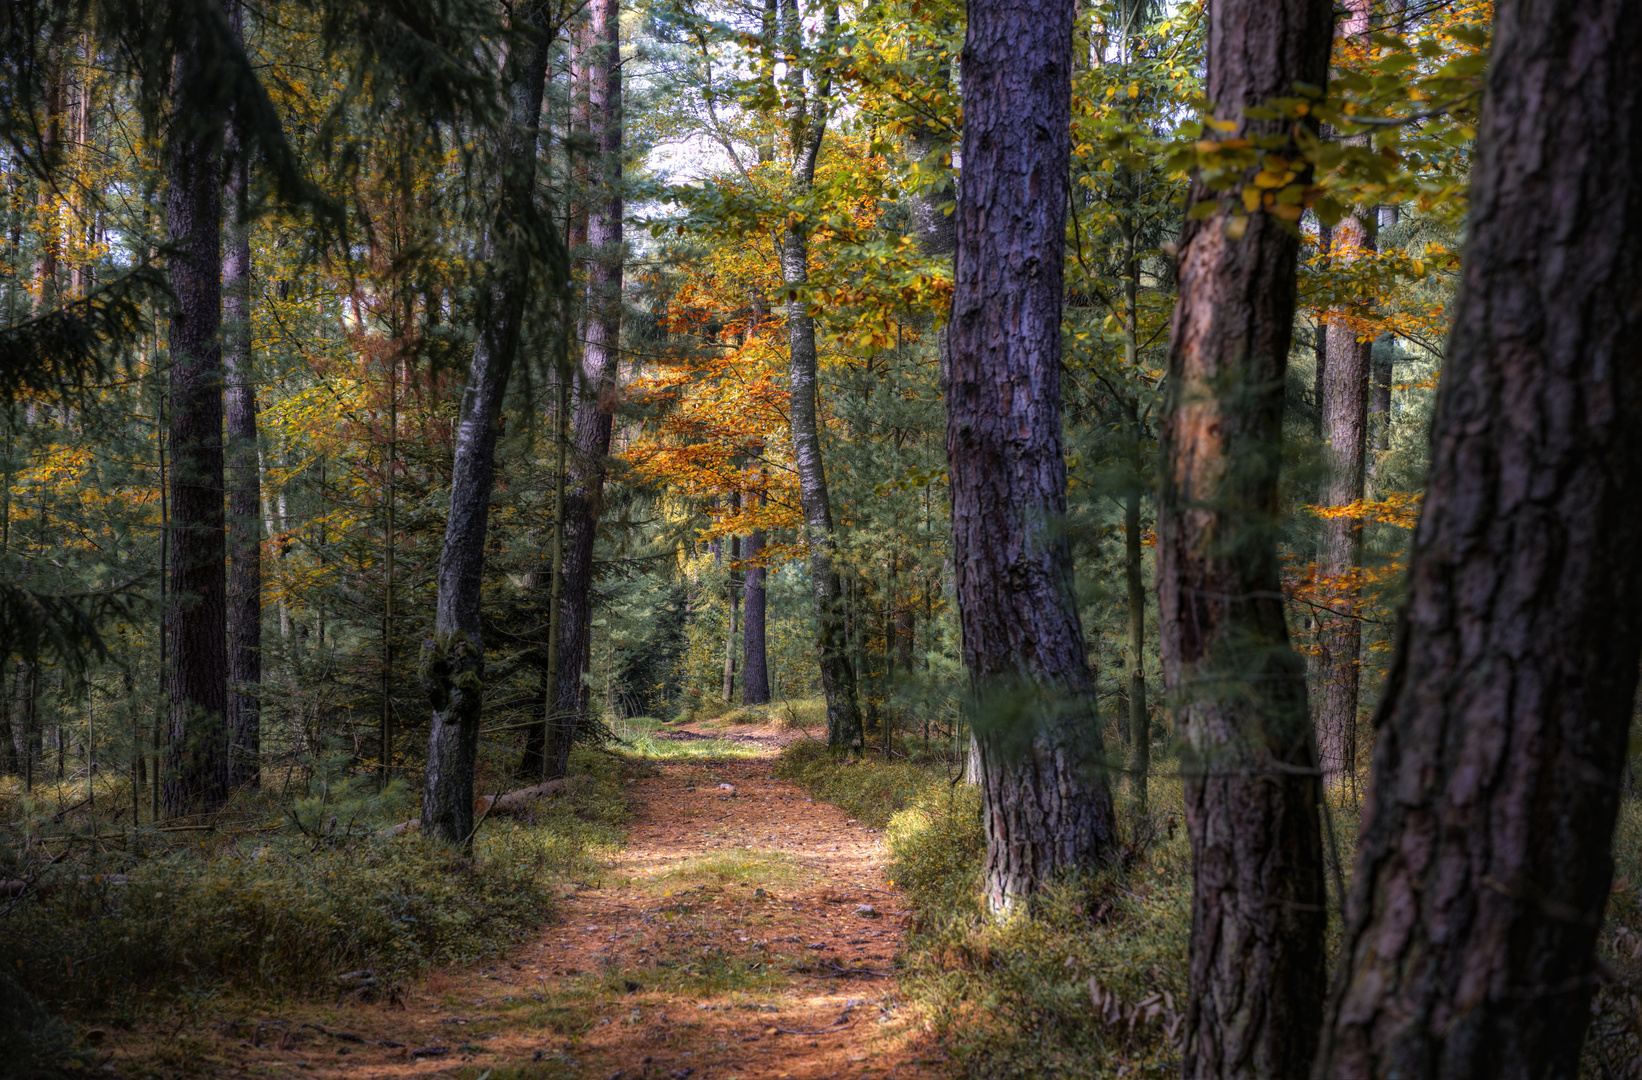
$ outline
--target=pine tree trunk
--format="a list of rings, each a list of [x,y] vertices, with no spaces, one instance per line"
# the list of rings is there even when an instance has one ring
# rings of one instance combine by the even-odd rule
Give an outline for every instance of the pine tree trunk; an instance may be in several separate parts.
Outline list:
[[[0,776],[18,775],[18,745],[12,720],[13,710],[4,692],[5,663],[0,662]]]
[[[1062,262],[1067,194],[1073,6],[1044,0],[972,0],[964,50],[963,182],[958,199],[956,275],[950,322],[950,367],[946,430],[957,594],[966,664],[973,684],[987,852],[983,888],[993,911],[1013,907],[1061,872],[1095,867],[1110,858],[1117,836],[1091,677],[1073,593],[1073,565],[1064,530],[1067,478],[1062,444],[1061,385]]]
[[[1354,778],[1360,671],[1361,625],[1355,616],[1359,589],[1355,578],[1362,562],[1362,518],[1336,517],[1323,520],[1318,572],[1331,584],[1326,593],[1331,611],[1321,613],[1318,702],[1316,728],[1319,761],[1326,789]],[[1347,506],[1364,498],[1368,388],[1373,342],[1360,340],[1357,330],[1338,317],[1328,323],[1321,405],[1323,437],[1330,471],[1322,504],[1331,507]],[[1375,250],[1373,209],[1359,209],[1338,222],[1331,231],[1331,262],[1344,269]],[[1345,0],[1346,15],[1339,29],[1343,37],[1367,38],[1372,11],[1368,0]],[[1368,136],[1355,136],[1344,141],[1367,147]]]
[[[766,646],[766,570],[758,561],[765,542],[764,530],[753,529],[747,538],[745,556],[747,561],[744,586],[743,651],[743,703],[747,705],[767,704],[771,699]],[[761,509],[766,505],[762,474],[758,502]]]
[[[1509,0],[1498,5],[1474,168],[1469,233],[1453,329],[1432,425],[1429,480],[1410,559],[1408,599],[1382,704],[1337,992],[1320,1067],[1321,1075],[1406,1078],[1575,1077],[1598,974],[1594,950],[1614,872],[1611,847],[1642,643],[1642,581],[1635,558],[1642,541],[1642,370],[1634,357],[1642,329],[1642,72],[1642,7],[1626,0]]]
[[[741,635],[738,617],[739,613],[738,564],[741,558],[741,543],[739,537],[733,535],[730,539],[730,564],[728,570],[728,597],[729,613],[723,670],[722,699],[727,705],[734,702],[737,646],[740,642]],[[739,493],[732,493],[732,505],[739,509],[740,500]]]
[[[220,133],[189,102],[205,96],[209,46],[195,38],[176,55],[175,100],[167,156],[167,225],[173,251],[169,264],[169,284],[174,298],[170,321],[171,565],[170,607],[167,622],[169,670],[168,750],[164,800],[168,816],[218,807],[227,799],[229,778],[228,739],[226,724],[228,685],[224,511],[223,385],[219,333],[221,314],[220,159],[215,150]]]
[[[228,544],[231,573],[227,584],[228,676],[227,722],[229,745],[229,787],[258,786],[260,775],[261,595],[261,504],[256,395],[251,346],[250,304],[252,271],[248,213],[249,162],[241,150],[245,140],[235,121],[229,120],[228,145],[230,160],[224,195],[228,234],[223,270],[223,362],[227,393],[227,460],[229,491]],[[239,0],[229,0],[229,18],[236,34],[242,36],[243,9]]]
[[[593,0],[589,62],[589,114],[600,153],[601,176],[598,193],[587,221],[587,239],[590,250],[584,344],[574,418],[574,448],[564,506],[565,550],[559,611],[560,667],[554,708],[557,719],[550,777],[565,776],[576,733],[588,715],[588,690],[584,678],[591,655],[593,555],[613,426],[613,411],[619,366],[624,248],[623,156],[624,150],[622,81],[618,0]]]
[[[1128,636],[1125,653],[1125,663],[1128,670],[1129,789],[1136,818],[1144,818],[1148,812],[1148,780],[1150,767],[1151,727],[1144,666],[1145,622],[1145,598],[1140,521],[1140,492],[1131,490],[1125,498],[1125,565],[1128,606]]]
[[[538,129],[551,39],[545,28],[549,17],[544,1],[517,11],[518,28],[533,35],[510,50],[502,79],[510,99],[507,123],[498,138],[496,159],[501,191],[495,219],[486,229],[482,261],[488,268],[486,316],[479,327],[456,437],[446,534],[439,564],[435,632],[422,646],[421,677],[433,708],[421,816],[423,836],[451,844],[470,844],[473,830],[473,786],[483,689],[483,653],[480,604],[489,506],[494,478],[500,411],[508,379],[518,354],[530,284],[530,252],[517,224],[531,216],[536,176]]]
[[[1277,549],[1283,393],[1296,295],[1298,239],[1267,213],[1249,214],[1240,240],[1227,236],[1228,217],[1243,210],[1235,192],[1217,196],[1195,181],[1187,205],[1217,198],[1214,214],[1185,224],[1179,248],[1179,291],[1170,350],[1159,507],[1158,592],[1166,689],[1177,702],[1176,728],[1182,735],[1186,819],[1193,853],[1194,893],[1182,1077],[1302,1077],[1309,1073],[1324,998],[1325,918],[1319,784],[1303,664],[1288,644]],[[1225,0],[1209,8],[1208,97],[1235,127],[1228,138],[1286,137],[1290,122],[1251,120],[1241,110],[1293,92],[1296,81],[1321,86],[1326,78],[1333,18],[1330,0]]]

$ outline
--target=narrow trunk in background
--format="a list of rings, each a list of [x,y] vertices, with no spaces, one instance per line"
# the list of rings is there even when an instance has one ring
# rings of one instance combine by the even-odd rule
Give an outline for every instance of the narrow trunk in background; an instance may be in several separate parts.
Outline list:
[[[1151,726],[1144,667],[1145,621],[1145,596],[1140,514],[1141,502],[1139,491],[1130,490],[1125,499],[1125,570],[1128,605],[1128,633],[1125,656],[1128,678],[1128,716],[1130,755],[1128,768],[1130,797],[1135,818],[1140,819],[1148,815],[1148,780],[1150,765]]]
[[[1150,725],[1144,662],[1145,626],[1145,595],[1140,528],[1141,492],[1146,476],[1145,434],[1139,403],[1131,396],[1124,401],[1129,427],[1129,489],[1125,495],[1125,573],[1127,600],[1128,634],[1124,657],[1128,681],[1129,786],[1133,813],[1137,821],[1145,818],[1148,812],[1148,776],[1150,765]],[[1124,257],[1123,330],[1125,366],[1133,373],[1139,369],[1138,300],[1140,269],[1138,228],[1131,210],[1119,215]],[[1124,169],[1123,184],[1133,203],[1139,200],[1138,182]]]
[[[231,571],[227,586],[228,674],[227,724],[229,745],[229,787],[258,786],[260,775],[261,595],[261,503],[255,379],[251,346],[250,304],[252,271],[248,209],[249,163],[242,149],[246,141],[236,120],[230,119],[226,142],[229,158],[223,203],[228,233],[222,273],[223,365],[227,391],[228,551]],[[239,0],[229,0],[229,19],[236,35],[242,37],[243,8]]]
[[[1642,642],[1642,580],[1635,555],[1642,544],[1642,368],[1635,359],[1642,321],[1642,8],[1631,0],[1507,0],[1498,5],[1472,181],[1470,226],[1450,342],[1432,422],[1428,482],[1410,559],[1408,597],[1382,702],[1341,965],[1319,1075],[1390,1078],[1575,1077],[1601,968],[1594,952],[1613,876],[1612,843]]]
[[[1094,690],[1073,592],[1073,564],[1065,532],[1066,481],[1061,412],[1062,263],[1068,175],[1073,6],[1050,0],[971,0],[963,56],[963,183],[958,197],[956,275],[949,325],[950,359],[946,432],[957,596],[966,664],[972,681],[986,842],[983,890],[993,911],[1011,909],[1062,872],[1095,868],[1113,857],[1117,836]]]
[[[495,159],[500,190],[494,220],[486,227],[482,261],[488,269],[482,312],[456,435],[446,532],[440,557],[434,634],[423,642],[420,675],[433,709],[420,820],[424,837],[450,844],[470,844],[473,830],[473,786],[482,699],[484,662],[480,603],[489,505],[493,485],[501,403],[519,350],[531,275],[531,255],[518,223],[534,216],[538,131],[551,37],[547,31],[548,9],[544,1],[515,9],[516,29],[530,36],[510,48],[503,73],[503,90],[509,96],[507,122],[497,138]]]
[[[553,708],[557,719],[549,774],[556,777],[565,775],[576,733],[588,715],[588,690],[583,677],[591,661],[593,555],[611,439],[619,365],[624,248],[623,158],[624,146],[619,0],[593,0],[589,72],[589,113],[600,155],[600,184],[586,224],[590,251],[581,368],[576,387],[572,457],[564,504],[565,549],[559,610],[559,671]]]
[[[1319,614],[1317,673],[1322,684],[1317,688],[1316,731],[1319,761],[1326,789],[1350,781],[1355,777],[1357,712],[1359,694],[1361,625],[1356,616],[1362,549],[1362,518],[1341,515],[1323,520],[1317,571],[1328,584],[1325,594],[1330,610]],[[1328,323],[1321,401],[1322,431],[1329,472],[1322,505],[1335,508],[1351,505],[1364,497],[1368,385],[1373,339],[1359,340],[1358,330],[1337,314]],[[1374,210],[1359,207],[1335,225],[1331,233],[1330,260],[1341,269],[1374,252]],[[1366,47],[1372,12],[1369,0],[1347,0],[1340,32],[1346,38],[1359,38]],[[1367,147],[1370,139],[1364,134],[1343,141]]]
[[[759,561],[765,541],[764,530],[754,529],[749,534],[745,549],[746,565],[744,591],[743,650],[743,703],[747,705],[767,704],[771,697],[768,675],[766,640],[766,571]],[[768,477],[761,471],[758,501],[760,510],[766,505],[765,485]]]
[[[1250,214],[1241,238],[1228,237],[1226,225],[1244,206],[1235,191],[1216,195],[1194,180],[1187,205],[1216,200],[1212,215],[1185,223],[1179,247],[1179,297],[1173,319],[1162,447],[1157,578],[1165,680],[1184,744],[1181,763],[1194,882],[1183,1078],[1298,1078],[1309,1074],[1325,993],[1325,906],[1318,778],[1303,664],[1288,642],[1278,552],[1283,392],[1296,297],[1298,238],[1266,212]],[[1215,138],[1289,137],[1290,122],[1249,119],[1242,110],[1291,93],[1296,82],[1320,86],[1326,80],[1333,21],[1331,0],[1222,0],[1210,7],[1207,46],[1208,97],[1234,130]]]
[[[738,575],[742,571],[738,565],[741,559],[741,542],[739,536],[731,536],[730,542],[729,564],[727,573],[729,614],[723,670],[722,697],[726,705],[734,702],[737,646],[740,642],[740,628],[738,619],[740,595]],[[731,495],[731,512],[739,512],[741,505],[741,493],[735,490]]]
[[[557,372],[554,409],[555,457],[552,547],[549,559],[548,638],[545,664],[540,674],[542,724],[527,733],[525,756],[521,771],[523,775],[537,775],[546,780],[554,758],[546,750],[553,744],[558,721],[555,711],[563,666],[561,649],[562,625],[559,615],[562,605],[565,547],[564,522],[567,486],[567,465],[570,435],[569,422],[569,371]]]
[[[810,556],[811,584],[817,631],[816,652],[827,709],[828,745],[834,749],[862,748],[864,737],[841,584],[834,562],[836,540],[821,444],[822,431],[818,403],[818,355],[814,317],[801,293],[809,279],[809,239],[807,223],[791,215],[779,241],[779,261],[786,294],[789,347],[789,405],[795,470],[799,483],[805,542]],[[816,164],[829,118],[830,77],[819,73],[811,102],[803,66],[795,61],[803,53],[803,24],[796,0],[779,0],[779,35],[788,63],[783,89],[791,160],[788,197],[795,201],[808,195],[813,186]],[[837,6],[827,7],[827,28],[837,26]]]
[[[204,115],[185,104],[206,92],[207,45],[194,38],[175,56],[175,100],[167,149],[167,227],[172,249],[167,273],[173,298],[169,327],[170,391],[171,581],[167,627],[169,660],[165,808],[169,816],[216,808],[226,800],[230,775],[227,731],[228,681],[222,355],[219,335],[221,312],[220,130],[211,130]]]

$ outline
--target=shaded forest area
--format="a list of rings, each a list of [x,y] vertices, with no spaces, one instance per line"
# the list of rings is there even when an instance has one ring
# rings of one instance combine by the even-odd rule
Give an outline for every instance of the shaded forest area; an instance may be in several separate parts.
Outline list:
[[[259,1007],[387,1009],[553,944],[622,889],[686,921],[733,900],[739,920],[690,930],[735,952],[543,967],[533,1011],[498,1020],[508,1052],[461,1047],[474,1075],[840,1075],[1297,1077],[1642,1077],[1642,818],[1632,760],[1642,616],[1642,356],[1642,9],[1623,0],[896,0],[870,5],[763,0],[19,0],[0,13],[0,1061],[0,1074],[240,1075],[229,1015]],[[726,1057],[632,1063],[598,1029],[647,1009],[763,1009],[804,978],[878,986],[883,1034],[864,1057]],[[850,887],[898,904],[882,970],[796,950]],[[716,783],[736,802],[719,862],[690,855]],[[827,856],[819,822],[855,844],[848,872],[810,873],[789,849]],[[854,998],[836,1023],[797,1011],[763,1035],[835,1033],[853,1025]],[[762,904],[791,895],[793,935],[752,942]],[[685,861],[657,878],[629,848],[642,833]],[[810,815],[804,840],[766,848],[793,814]],[[428,1043],[403,1068],[455,1067]]]

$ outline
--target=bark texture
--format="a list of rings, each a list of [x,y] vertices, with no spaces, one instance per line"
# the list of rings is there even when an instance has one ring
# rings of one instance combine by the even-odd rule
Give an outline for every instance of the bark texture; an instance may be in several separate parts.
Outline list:
[[[861,748],[864,743],[863,723],[857,699],[856,672],[851,659],[842,584],[834,564],[836,544],[821,441],[821,424],[818,407],[818,356],[814,317],[801,293],[808,281],[809,239],[807,223],[792,214],[779,242],[779,261],[788,304],[790,422],[806,542],[810,556],[812,591],[817,627],[817,656],[828,715],[828,745],[834,749]],[[795,60],[803,53],[803,27],[797,0],[779,0],[779,37],[789,65],[783,87],[791,162],[788,194],[794,201],[806,197],[813,185],[816,164],[829,118],[830,77],[821,73],[811,101],[803,66]],[[828,29],[837,26],[837,9],[831,6],[827,16]]]
[[[1325,918],[1317,771],[1302,663],[1287,641],[1277,549],[1283,391],[1295,300],[1298,239],[1265,212],[1250,215],[1242,238],[1227,236],[1228,218],[1243,209],[1235,191],[1214,195],[1197,182],[1189,200],[1219,199],[1216,212],[1183,228],[1163,430],[1158,559],[1159,606],[1165,678],[1183,743],[1186,818],[1193,852],[1194,886],[1189,993],[1182,1070],[1185,1077],[1299,1077],[1308,1072],[1322,1016]],[[1333,18],[1330,0],[1226,0],[1209,7],[1208,95],[1237,138],[1289,135],[1287,122],[1251,120],[1241,110],[1293,92],[1295,81],[1321,86],[1326,78]]]
[[[1642,320],[1642,58],[1642,7],[1624,0],[1510,0],[1498,6],[1473,179],[1470,230],[1450,346],[1433,421],[1427,498],[1411,553],[1409,597],[1381,710],[1340,979],[1318,1074],[1329,1077],[1574,1077],[1596,979],[1593,951],[1612,877],[1611,843],[1642,640],[1642,587],[1635,556],[1642,539],[1642,370],[1634,357]]]
[[[170,604],[166,624],[170,669],[168,675],[167,756],[164,801],[168,815],[220,807],[228,793],[226,597],[226,548],[224,526],[223,392],[219,330],[221,316],[220,127],[213,130],[211,118],[185,104],[205,98],[209,47],[197,36],[183,46],[174,59],[176,102],[167,149],[167,226],[172,249],[167,275],[173,298],[169,329],[171,553]]]
[[[250,304],[252,271],[248,211],[249,165],[243,150],[246,141],[233,118],[228,130],[228,175],[224,193],[228,235],[222,273],[223,363],[227,389],[227,480],[229,488],[228,542],[230,574],[227,586],[228,678],[227,722],[229,745],[229,787],[257,786],[260,774],[261,595],[261,540],[262,526],[256,390],[251,347]],[[238,0],[229,0],[229,20],[237,36],[242,34],[243,9]]]
[[[1128,604],[1125,658],[1128,680],[1128,721],[1130,748],[1128,768],[1130,797],[1136,817],[1143,818],[1148,814],[1148,780],[1150,765],[1151,730],[1144,666],[1145,620],[1145,601],[1139,491],[1130,491],[1125,498],[1125,570]]]
[[[759,560],[765,541],[763,529],[753,529],[747,538],[745,548],[746,565],[744,589],[743,650],[743,704],[755,705],[768,703],[771,697],[768,674],[766,639],[766,570]],[[759,508],[763,508],[767,499],[761,485],[758,498]]]
[[[1330,610],[1320,613],[1316,725],[1319,759],[1326,786],[1342,783],[1355,766],[1361,627],[1355,616],[1359,589],[1355,578],[1362,558],[1362,518],[1351,516],[1326,518],[1322,524],[1317,572],[1331,584],[1325,593]],[[1321,397],[1323,435],[1329,471],[1322,502],[1329,507],[1344,507],[1364,498],[1368,384],[1373,339],[1359,342],[1357,330],[1337,317],[1327,324],[1327,357]],[[1344,217],[1332,230],[1332,256],[1338,263],[1348,264],[1373,248],[1373,231],[1362,214]]]
[[[1360,672],[1361,625],[1355,617],[1360,590],[1356,578],[1362,559],[1362,518],[1353,516],[1324,519],[1317,571],[1333,584],[1327,591],[1332,611],[1321,614],[1318,701],[1316,712],[1318,754],[1325,785],[1329,788],[1354,776]],[[1357,329],[1338,316],[1326,323],[1326,362],[1322,370],[1320,409],[1329,473],[1322,504],[1332,507],[1347,506],[1364,498],[1367,439],[1367,397],[1373,340],[1360,341]],[[1375,249],[1374,210],[1361,207],[1331,229],[1331,256],[1334,263],[1344,268]],[[1341,36],[1367,39],[1372,14],[1370,0],[1346,0]],[[1367,146],[1367,135],[1346,140]]]
[[[590,32],[592,43],[586,55],[592,133],[600,149],[600,191],[587,217],[587,240],[590,250],[581,370],[576,385],[572,458],[564,499],[564,546],[561,594],[558,608],[560,673],[556,686],[554,756],[548,775],[564,777],[576,734],[588,714],[588,689],[583,675],[590,667],[594,543],[603,503],[603,484],[610,449],[619,363],[624,246],[622,81],[618,0],[593,0]]]
[[[508,55],[502,80],[510,98],[507,122],[498,137],[495,157],[500,189],[495,218],[486,228],[482,260],[490,269],[456,439],[446,533],[439,566],[434,634],[423,642],[420,675],[433,709],[421,815],[423,835],[451,844],[469,844],[473,830],[473,786],[483,688],[484,663],[480,606],[486,535],[502,400],[518,353],[531,275],[529,244],[521,224],[536,217],[535,197],[538,127],[550,46],[545,2],[517,10],[528,40],[516,42]]]
[[[986,836],[985,892],[993,910],[1009,909],[1062,871],[1098,866],[1109,857],[1116,840],[1113,806],[1096,716],[1095,698],[1073,594],[1073,562],[1064,532],[1066,508],[1060,385],[1063,252],[1068,173],[1073,6],[1049,0],[971,0],[962,64],[964,79],[963,181],[956,213],[956,278],[949,325],[950,359],[946,430],[956,578],[964,656],[978,700],[975,716]]]

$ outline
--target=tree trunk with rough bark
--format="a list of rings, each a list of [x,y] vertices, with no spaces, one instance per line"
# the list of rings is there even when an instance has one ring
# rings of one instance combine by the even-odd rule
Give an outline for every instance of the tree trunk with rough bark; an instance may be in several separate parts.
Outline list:
[[[1382,703],[1339,982],[1318,1075],[1389,1078],[1574,1077],[1598,976],[1594,951],[1613,872],[1611,845],[1642,643],[1642,582],[1635,555],[1642,543],[1642,369],[1634,356],[1642,328],[1642,8],[1628,0],[1509,0],[1498,5],[1473,177],[1469,232],[1451,339],[1432,426],[1429,480],[1411,555],[1409,594]]]
[[[457,432],[446,531],[439,567],[435,631],[423,642],[420,675],[433,709],[421,815],[423,835],[450,844],[470,844],[473,830],[473,786],[482,699],[484,661],[480,602],[488,518],[502,401],[519,350],[531,275],[531,257],[519,223],[534,216],[538,131],[551,39],[545,2],[515,12],[522,38],[510,48],[503,74],[504,90],[510,98],[506,125],[497,138],[496,159],[500,191],[494,220],[486,229],[483,260],[490,272]]]
[[[588,713],[588,693],[584,678],[591,656],[593,556],[597,527],[603,504],[603,484],[610,449],[619,365],[624,247],[622,164],[624,149],[619,0],[595,0],[592,6],[588,68],[590,122],[600,150],[600,189],[587,219],[587,240],[590,252],[581,371],[576,386],[572,458],[564,502],[564,554],[559,611],[559,669],[554,706],[557,721],[549,777],[565,776],[576,734]]]
[[[814,317],[802,295],[809,271],[809,227],[795,216],[790,217],[779,243],[779,261],[788,303],[790,425],[810,567],[817,632],[816,649],[828,718],[828,745],[834,749],[860,749],[864,743],[863,723],[857,699],[856,672],[851,659],[842,584],[834,564],[836,541],[822,450],[818,398],[818,355]],[[817,160],[830,116],[830,76],[819,72],[813,92],[806,88],[804,66],[795,59],[803,54],[803,24],[796,0],[779,0],[779,36],[789,64],[783,89],[791,160],[788,196],[799,200],[812,189]],[[837,26],[837,7],[831,4],[825,13],[828,30]]]
[[[1073,593],[1073,564],[1065,533],[1066,481],[1061,414],[1062,263],[1067,195],[1073,7],[1044,0],[974,0],[970,6],[962,64],[964,76],[963,180],[956,213],[956,277],[949,324],[950,362],[946,427],[956,584],[966,664],[972,681],[987,850],[983,888],[993,911],[1011,909],[1062,872],[1096,867],[1109,859],[1118,840],[1094,693]]]
[[[220,128],[213,131],[211,118],[186,104],[205,96],[209,47],[196,37],[175,56],[174,95],[176,100],[167,147],[167,227],[173,250],[167,271],[173,300],[170,322],[171,564],[170,605],[166,628],[170,666],[168,676],[167,763],[163,800],[168,816],[216,808],[228,798],[229,765],[227,728],[226,547],[224,528],[223,387],[219,333],[221,314]]]
[[[733,703],[737,668],[736,659],[742,636],[739,617],[740,601],[739,565],[741,558],[741,542],[739,537],[733,535],[730,539],[728,582],[729,627],[726,638],[722,685],[722,699],[727,704]]]
[[[747,539],[745,553],[747,562],[744,589],[743,648],[743,703],[747,705],[767,704],[770,700],[766,639],[766,570],[759,560],[765,541],[763,529],[753,529]],[[758,504],[761,509],[765,506],[764,478],[761,473]]]
[[[1354,775],[1360,672],[1361,625],[1355,616],[1359,589],[1355,577],[1362,560],[1362,518],[1353,516],[1324,518],[1317,570],[1330,584],[1325,593],[1332,611],[1321,613],[1318,702],[1316,728],[1319,760],[1326,788],[1350,781]],[[1322,431],[1329,471],[1322,504],[1341,508],[1364,498],[1368,392],[1373,340],[1359,340],[1358,331],[1339,316],[1328,322],[1321,401]],[[1337,223],[1331,231],[1331,261],[1342,269],[1375,250],[1374,210],[1360,207]],[[1346,15],[1340,27],[1341,36],[1367,39],[1372,12],[1369,0],[1345,0]],[[1367,135],[1344,140],[1366,146]]]
[[[223,363],[227,392],[227,464],[229,493],[228,540],[230,574],[227,586],[228,688],[229,787],[258,786],[260,774],[261,594],[261,503],[256,391],[251,348],[250,303],[252,273],[248,200],[249,163],[243,151],[246,141],[236,121],[230,118],[227,146],[230,157],[224,195],[228,234],[223,270]],[[229,19],[237,37],[242,35],[243,8],[239,0],[230,0]]]
[[[1140,493],[1132,489],[1125,497],[1125,570],[1128,604],[1128,633],[1125,651],[1125,662],[1128,677],[1129,789],[1133,811],[1137,818],[1144,818],[1148,812],[1148,781],[1150,765],[1151,728],[1144,667],[1145,621],[1145,591],[1143,575],[1143,550],[1140,522]]]
[[[1182,734],[1186,819],[1193,853],[1194,893],[1183,1077],[1304,1077],[1314,1053],[1325,991],[1325,905],[1318,777],[1303,663],[1288,644],[1278,554],[1283,391],[1296,295],[1298,238],[1264,211],[1248,215],[1244,234],[1234,239],[1225,228],[1243,206],[1235,191],[1215,194],[1196,181],[1187,204],[1217,200],[1214,214],[1185,224],[1179,248],[1179,297],[1172,326],[1159,507],[1158,592],[1166,688],[1176,703],[1176,729]],[[1326,78],[1334,14],[1329,0],[1225,0],[1209,7],[1208,96],[1220,117],[1237,125],[1227,139],[1289,135],[1289,121],[1250,120],[1241,110],[1292,94],[1296,81],[1321,86]]]

